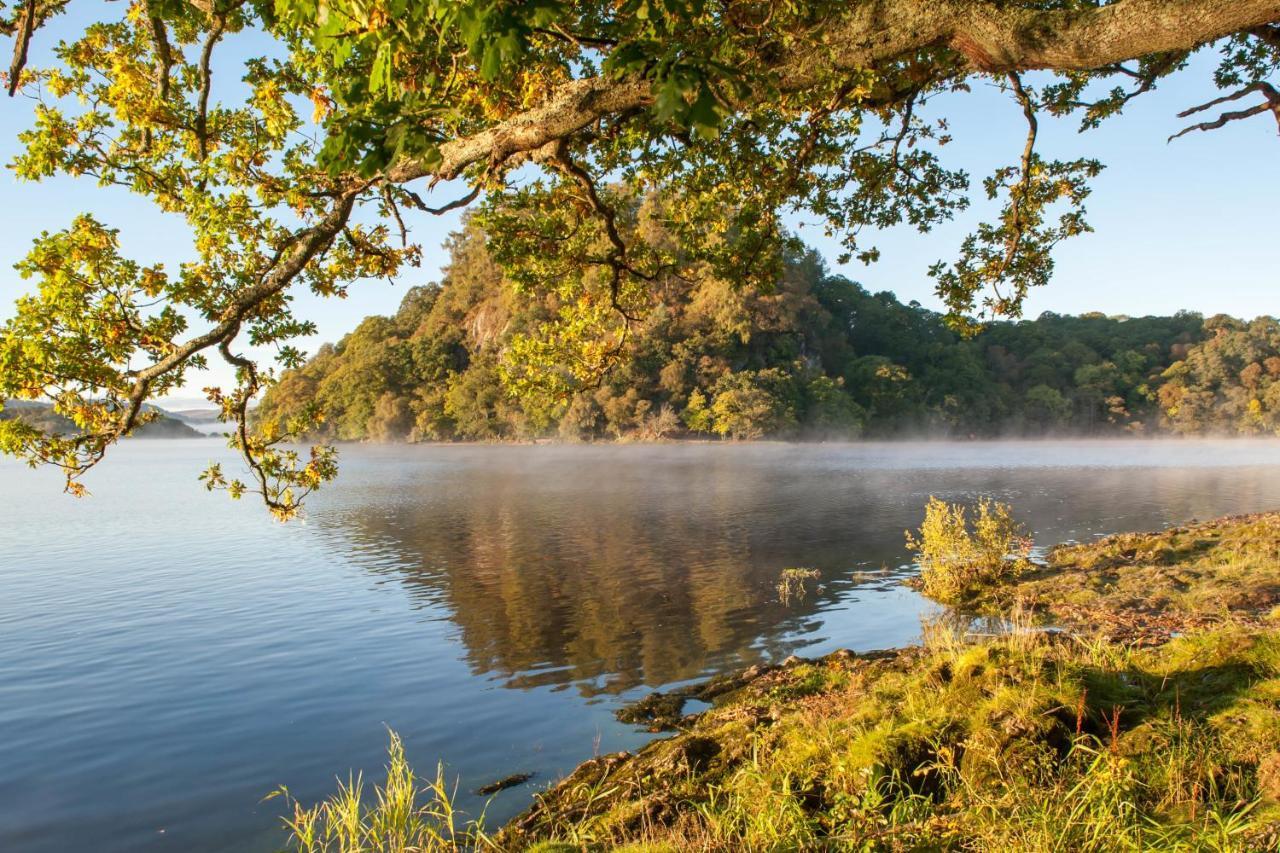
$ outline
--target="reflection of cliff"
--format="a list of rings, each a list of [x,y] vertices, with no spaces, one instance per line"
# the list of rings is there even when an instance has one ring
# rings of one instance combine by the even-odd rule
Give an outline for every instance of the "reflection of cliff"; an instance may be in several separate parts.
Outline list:
[[[1261,507],[1267,498],[1222,470],[1015,468],[853,470],[811,454],[794,459],[778,452],[692,454],[648,449],[603,453],[558,449],[456,448],[410,456],[404,463],[372,474],[353,459],[359,481],[342,485],[351,497],[346,512],[320,515],[318,521],[335,529],[352,556],[379,571],[393,570],[422,603],[441,606],[457,626],[472,670],[501,676],[509,685],[574,684],[587,693],[667,683],[697,676],[708,668],[749,662],[759,647],[848,589],[847,572],[859,565],[895,565],[905,558],[901,531],[918,523],[922,505],[931,492],[955,501],[989,493],[1014,502],[1019,514],[1043,532],[1044,543],[1120,529],[1145,529],[1188,517]],[[775,585],[781,569],[797,564],[822,569],[827,589],[788,609],[778,603]]]
[[[470,665],[478,672],[500,673],[513,685],[579,683],[585,691],[611,691],[696,677],[714,662],[752,660],[754,641],[816,605],[818,594],[787,609],[777,602],[776,584],[780,570],[799,561],[829,569],[848,569],[871,543],[857,543],[860,521],[819,511],[774,484],[776,470],[667,468],[657,482],[644,467],[605,465],[579,468],[501,470],[487,464],[463,477],[413,481],[391,508],[345,515],[357,540],[395,548],[405,582],[426,600],[442,604],[459,627]]]

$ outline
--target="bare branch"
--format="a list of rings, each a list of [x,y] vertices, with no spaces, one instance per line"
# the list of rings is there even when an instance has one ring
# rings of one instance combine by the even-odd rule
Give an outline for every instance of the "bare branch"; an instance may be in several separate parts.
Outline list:
[[[480,194],[481,188],[477,186],[466,195],[435,208],[427,206],[421,197],[416,193],[406,189],[402,190],[416,209],[434,215],[438,216],[455,209],[465,207],[473,202]]]
[[[162,105],[168,100],[170,88],[170,78],[173,62],[171,46],[168,39],[166,26],[153,7],[152,0],[145,0],[144,6],[150,26],[155,57],[156,93],[158,102]],[[144,132],[144,147],[149,150],[152,143],[151,128],[147,127]]]
[[[1269,111],[1275,116],[1278,125],[1280,125],[1280,91],[1267,82],[1256,82],[1235,92],[1215,99],[1201,105],[1190,108],[1178,114],[1178,118],[1184,118],[1256,92],[1262,94],[1266,102],[1244,110],[1223,112],[1216,120],[1192,125],[1169,137],[1169,142],[1193,131],[1208,131],[1218,129],[1230,122],[1247,118]]]
[[[402,246],[407,246],[407,229],[389,185],[382,186],[382,196],[385,203],[397,224],[401,240]]]
[[[199,158],[202,162],[208,158],[208,104],[212,82],[211,63],[213,49],[221,37],[225,28],[225,17],[219,16],[214,19],[213,27],[208,34],[203,46],[199,62],[200,87],[195,122],[195,131],[199,148]]]
[[[617,45],[617,39],[594,37],[570,32],[557,25],[551,28],[539,27],[532,28],[534,32],[581,47],[585,46],[593,48],[609,48]]]
[[[165,24],[155,11],[151,0],[147,0],[146,10],[152,36],[156,62],[156,87],[158,99],[163,102],[168,98],[170,86],[170,74],[173,63],[172,52]]]

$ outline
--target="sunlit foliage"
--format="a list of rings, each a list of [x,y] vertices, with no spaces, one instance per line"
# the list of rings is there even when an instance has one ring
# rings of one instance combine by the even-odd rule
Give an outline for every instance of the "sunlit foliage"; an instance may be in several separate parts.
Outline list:
[[[918,531],[906,533],[907,548],[915,554],[923,591],[932,598],[945,603],[958,604],[985,588],[1005,583],[1029,569],[1028,553],[1032,544],[1023,527],[1014,519],[1010,505],[986,498],[980,499],[972,508],[931,497],[926,505],[924,519]]]
[[[39,235],[20,271],[32,289],[0,332],[0,399],[49,400],[80,429],[73,437],[6,426],[2,450],[65,469],[70,491],[113,443],[147,419],[146,402],[185,386],[211,356],[234,368],[234,387],[212,389],[250,473],[243,483],[281,517],[296,515],[298,495],[331,478],[334,468],[263,455],[293,433],[281,422],[269,439],[246,436],[247,410],[283,369],[303,362],[296,340],[315,329],[292,310],[290,294],[301,288],[340,297],[363,278],[396,275],[419,258],[403,212],[437,213],[478,202],[490,218],[491,252],[519,297],[540,302],[545,311],[486,356],[486,368],[516,393],[544,401],[516,406],[529,429],[549,426],[568,387],[610,370],[673,280],[721,281],[725,303],[768,293],[800,250],[782,219],[797,214],[831,233],[850,259],[875,260],[874,231],[902,224],[924,231],[966,212],[971,177],[943,156],[952,131],[938,101],[954,109],[975,79],[999,87],[1027,123],[1002,166],[982,180],[992,216],[932,271],[953,327],[972,330],[974,315],[1018,315],[1027,292],[1051,279],[1053,246],[1089,229],[1083,206],[1101,164],[1087,158],[1047,159],[1037,145],[1039,116],[1075,114],[1091,128],[1187,65],[1195,50],[1217,50],[1222,98],[1186,112],[1211,116],[1228,100],[1239,105],[1189,128],[1202,130],[1280,110],[1274,79],[1280,59],[1280,2],[1193,0],[1028,0],[903,0],[893,3],[589,2],[465,0],[134,0],[104,6],[75,0],[22,0],[0,4],[0,32],[11,44],[6,127],[21,127],[13,170],[26,181],[64,176],[136,193],[185,225],[192,238],[177,269],[121,255],[117,223],[81,216],[56,233]],[[712,431],[747,436],[755,419],[788,426],[797,408],[757,398],[768,377],[748,389],[724,386],[725,402],[707,401]],[[432,422],[463,419],[474,436],[502,430],[463,390],[434,387],[422,392],[443,402]],[[368,404],[381,435],[395,433],[409,420],[404,405],[390,398]],[[901,373],[886,364],[864,366],[890,396]],[[1042,391],[1044,419],[1062,410]],[[836,397],[832,415],[857,414]],[[510,403],[478,398],[485,412]],[[555,365],[565,387],[544,381]]]

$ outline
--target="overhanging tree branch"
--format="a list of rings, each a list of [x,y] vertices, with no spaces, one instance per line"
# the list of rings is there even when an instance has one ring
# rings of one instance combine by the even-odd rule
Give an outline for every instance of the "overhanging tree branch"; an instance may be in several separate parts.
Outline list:
[[[1071,107],[1091,80],[1127,74],[1144,93],[1200,46],[1230,37],[1238,77],[1219,77],[1221,85],[1243,87],[1184,116],[1257,92],[1267,102],[1188,129],[1206,130],[1271,109],[1280,122],[1280,96],[1266,78],[1280,29],[1280,0],[879,0],[769,5],[743,0],[656,12],[661,21],[635,26],[610,3],[557,4],[549,18],[522,17],[524,4],[508,4],[518,25],[535,24],[512,59],[507,30],[479,33],[503,49],[486,55],[461,28],[432,19],[390,21],[358,0],[326,0],[352,27],[340,52],[310,2],[276,4],[275,16],[241,0],[138,1],[119,25],[95,32],[59,58],[74,74],[22,72],[32,35],[67,0],[18,0],[0,26],[15,42],[10,88],[24,79],[57,81],[55,97],[74,96],[92,121],[69,123],[54,109],[44,113],[24,157],[26,177],[92,175],[151,196],[163,209],[183,212],[197,234],[202,263],[168,284],[123,263],[84,286],[60,280],[50,304],[61,327],[32,305],[10,343],[30,344],[49,361],[22,354],[23,380],[4,387],[25,398],[62,390],[91,442],[35,445],[23,453],[81,470],[145,417],[144,402],[181,382],[184,367],[215,347],[240,374],[224,414],[239,425],[239,445],[273,511],[292,512],[293,500],[268,486],[269,475],[308,487],[264,440],[250,438],[245,422],[249,397],[272,378],[232,346],[243,329],[251,345],[305,335],[283,292],[299,280],[321,293],[339,293],[362,276],[386,274],[415,249],[397,252],[349,221],[356,203],[380,198],[407,243],[400,204],[438,214],[466,206],[488,190],[506,199],[575,204],[563,187],[501,190],[511,168],[530,161],[561,172],[600,223],[576,248],[576,263],[608,268],[613,305],[629,324],[630,283],[664,277],[667,267],[645,254],[603,183],[617,175],[688,190],[680,240],[705,242],[700,216],[734,239],[695,258],[733,272],[780,242],[775,215],[788,202],[818,212],[834,230],[909,222],[924,230],[959,208],[944,197],[967,187],[967,175],[942,169],[932,151],[911,150],[916,141],[942,137],[914,129],[916,103],[979,74],[1009,79],[1029,123],[1022,159],[989,179],[989,192],[1010,194],[999,227],[981,226],[943,295],[959,310],[1007,276],[1015,288],[1008,313],[1016,312],[1027,287],[1047,282],[1056,241],[1088,230],[1081,205],[1098,166],[1091,161],[1043,163],[1035,152],[1035,105]],[[279,64],[253,62],[245,78],[254,95],[240,107],[211,103],[212,55],[223,37],[257,25],[295,51]],[[187,339],[181,316],[155,334],[120,307],[84,339],[81,307],[111,290],[119,276],[144,280],[139,292],[166,299],[165,311],[203,316],[213,328]],[[471,185],[464,197],[431,209],[407,184],[463,179]],[[857,158],[863,116],[880,121],[892,150],[885,163]],[[304,125],[293,106],[310,95],[324,124],[323,146],[286,142]],[[1033,69],[1063,73],[1062,97],[1032,99],[1017,75]],[[57,236],[37,274],[60,270]],[[1044,212],[1059,201],[1068,207],[1055,226]],[[113,232],[99,227],[92,236],[110,246]],[[302,356],[292,349],[280,363],[296,367]],[[323,458],[308,477],[327,471]]]
[[[1039,127],[1035,106],[1017,73],[1009,72],[1008,78],[1015,97],[1022,109],[1028,128],[1019,168],[1020,172],[1019,182],[1010,190],[1009,231],[1004,256],[993,278],[996,285],[1003,279],[1007,271],[1016,258],[1027,228],[1023,218],[1023,206],[1031,192],[1035,159],[1035,148]]]
[[[223,311],[221,319],[213,328],[177,347],[166,357],[145,368],[131,373],[133,387],[128,397],[129,407],[116,432],[117,437],[132,431],[153,382],[204,350],[229,343],[237,335],[244,320],[261,304],[290,286],[310,261],[327,247],[346,225],[357,196],[368,187],[368,182],[346,188],[338,195],[330,211],[316,223],[295,233],[289,241],[289,247],[256,285],[240,292]]]
[[[805,91],[835,73],[860,73],[919,50],[950,50],[962,54],[971,72],[1003,73],[1033,70],[1088,71],[1155,53],[1184,51],[1228,35],[1280,21],[1280,0],[1124,0],[1084,10],[1027,9],[989,0],[882,0],[852,4],[838,17],[793,40],[799,47],[778,46],[777,57],[759,70],[774,77],[781,93]],[[578,132],[606,116],[652,106],[656,97],[652,81],[633,76],[617,79],[598,76],[562,83],[541,103],[479,132],[450,140],[439,147],[439,161],[409,160],[392,166],[386,177],[397,183],[427,177],[434,181],[454,179],[473,164],[499,169],[518,154],[526,154]]]

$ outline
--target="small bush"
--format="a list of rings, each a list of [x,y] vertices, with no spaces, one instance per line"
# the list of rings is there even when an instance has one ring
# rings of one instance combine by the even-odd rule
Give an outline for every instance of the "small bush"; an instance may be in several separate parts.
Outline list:
[[[677,432],[681,427],[680,419],[670,405],[664,403],[657,410],[644,416],[636,432],[636,437],[643,441],[660,441]]]
[[[906,532],[907,548],[915,553],[921,573],[922,588],[926,595],[944,603],[957,604],[972,598],[985,587],[1017,578],[1030,564],[1028,557],[1031,543],[1022,526],[1014,520],[1009,505],[985,498],[979,500],[971,520],[964,505],[953,504],[931,497],[925,509],[925,520],[916,533]]]

